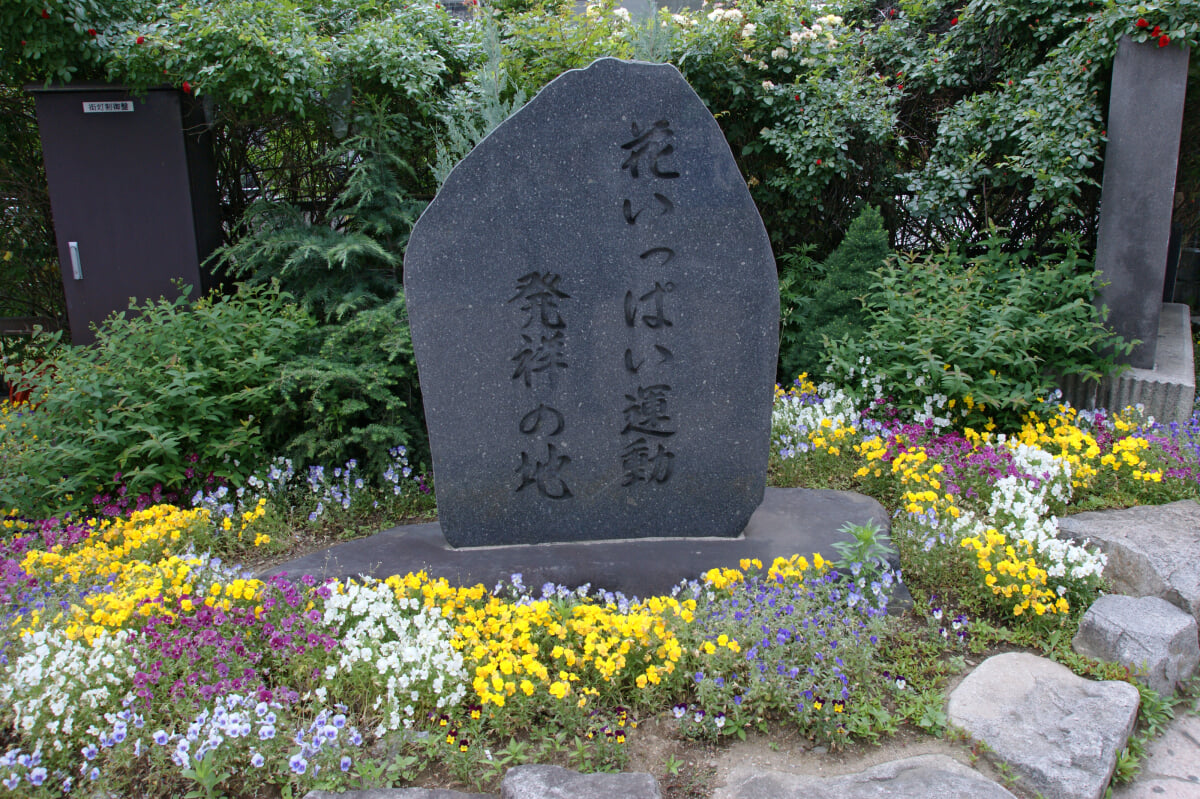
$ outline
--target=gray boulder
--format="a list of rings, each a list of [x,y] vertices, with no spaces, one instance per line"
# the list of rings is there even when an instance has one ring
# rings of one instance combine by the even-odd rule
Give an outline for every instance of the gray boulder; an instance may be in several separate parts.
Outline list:
[[[501,799],[661,799],[661,793],[658,783],[652,775],[642,772],[613,774],[609,773],[582,774],[562,767],[545,765],[524,765],[514,767],[507,772],[501,784]]]
[[[934,754],[913,757],[881,764],[856,774],[825,778],[772,771],[765,772],[743,766],[733,769],[727,785],[714,793],[714,799],[1013,799],[1013,794],[1001,786],[947,756]]]
[[[1137,689],[1128,683],[1112,681],[1096,682],[1079,677],[1062,665],[1028,653],[1006,653],[986,659],[950,695],[948,713],[951,722],[988,747],[991,755],[1010,765],[1025,789],[1041,794],[1046,799],[1101,799],[1136,720],[1139,698]]]
[[[1147,685],[1166,697],[1173,694],[1178,684],[1191,678],[1200,663],[1200,646],[1196,619],[1160,597],[1133,597],[1107,594],[1096,601],[1083,616],[1072,646],[1076,652],[1100,660],[1119,663],[1129,668]]]
[[[1115,593],[1133,596],[1158,596],[1200,619],[1200,504],[1191,499],[1158,506],[1142,506],[1126,509],[1083,513],[1059,519],[1059,529],[1064,535],[1077,541],[1089,539],[1108,556],[1103,576],[1110,582]]]

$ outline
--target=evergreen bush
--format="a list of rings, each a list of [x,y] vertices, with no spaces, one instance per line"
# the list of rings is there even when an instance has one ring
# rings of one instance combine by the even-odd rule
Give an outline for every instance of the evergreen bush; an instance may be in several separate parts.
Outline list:
[[[841,243],[821,265],[801,253],[793,253],[791,257],[781,259],[784,265],[780,276],[781,302],[780,383],[787,384],[801,372],[817,375],[824,372],[826,361],[826,342],[862,338],[870,323],[863,303],[875,279],[875,273],[892,253],[882,217],[877,209],[867,205],[855,218]]]
[[[428,442],[404,299],[401,294],[385,304],[359,312],[342,323],[324,326],[312,332],[313,351],[284,365],[280,384],[286,399],[290,429],[278,431],[279,451],[302,463],[342,464],[354,459],[367,475],[378,476],[391,464],[389,448],[405,444],[412,463],[428,462]]]

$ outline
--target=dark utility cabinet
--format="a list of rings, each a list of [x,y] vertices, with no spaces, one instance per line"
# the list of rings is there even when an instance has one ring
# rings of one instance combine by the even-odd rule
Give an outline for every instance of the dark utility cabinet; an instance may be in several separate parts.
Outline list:
[[[72,340],[77,345],[94,341],[88,324],[100,322],[113,312],[127,309],[130,298],[143,300],[178,296],[172,280],[181,280],[195,288],[193,296],[212,287],[212,279],[200,265],[219,243],[221,232],[212,148],[201,110],[192,99],[173,89],[155,89],[136,97],[118,86],[85,84],[60,87],[27,86],[35,98]]]

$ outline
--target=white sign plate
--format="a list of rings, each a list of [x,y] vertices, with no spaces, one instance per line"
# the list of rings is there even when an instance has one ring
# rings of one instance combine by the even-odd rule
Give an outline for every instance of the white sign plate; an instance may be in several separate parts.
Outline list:
[[[134,103],[130,100],[123,101],[83,101],[83,113],[99,113],[130,112],[134,112]]]

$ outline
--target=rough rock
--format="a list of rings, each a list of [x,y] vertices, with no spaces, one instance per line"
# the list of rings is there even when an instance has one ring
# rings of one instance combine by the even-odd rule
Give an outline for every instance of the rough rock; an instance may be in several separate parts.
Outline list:
[[[923,755],[881,764],[860,773],[826,778],[773,771],[761,771],[740,766],[731,773],[728,785],[714,793],[714,799],[1011,799],[1014,795],[1001,786],[945,755]]]
[[[1077,676],[1064,666],[1028,653],[1006,653],[986,659],[950,694],[949,720],[988,747],[992,756],[1010,765],[1024,787],[1049,799],[1101,799],[1136,720],[1139,698],[1136,688],[1127,683],[1114,681],[1094,682]]]
[[[652,775],[642,772],[612,774],[608,773],[582,774],[562,767],[545,765],[525,765],[512,768],[506,774],[501,784],[501,799],[661,799],[661,792],[658,784]]]
[[[1159,693],[1168,696],[1174,693],[1178,684],[1191,678],[1200,663],[1200,648],[1196,618],[1158,597],[1131,597],[1119,595],[1108,595],[1100,598],[1085,612],[1072,645],[1076,652],[1100,660],[1119,663],[1128,667],[1146,684]]]
[[[1103,550],[1109,560],[1103,573],[1116,593],[1132,596],[1158,596],[1200,619],[1200,504],[1191,499],[1158,506],[1142,506],[1126,509],[1083,513],[1059,519],[1059,529],[1064,535],[1079,541],[1089,539]]]

